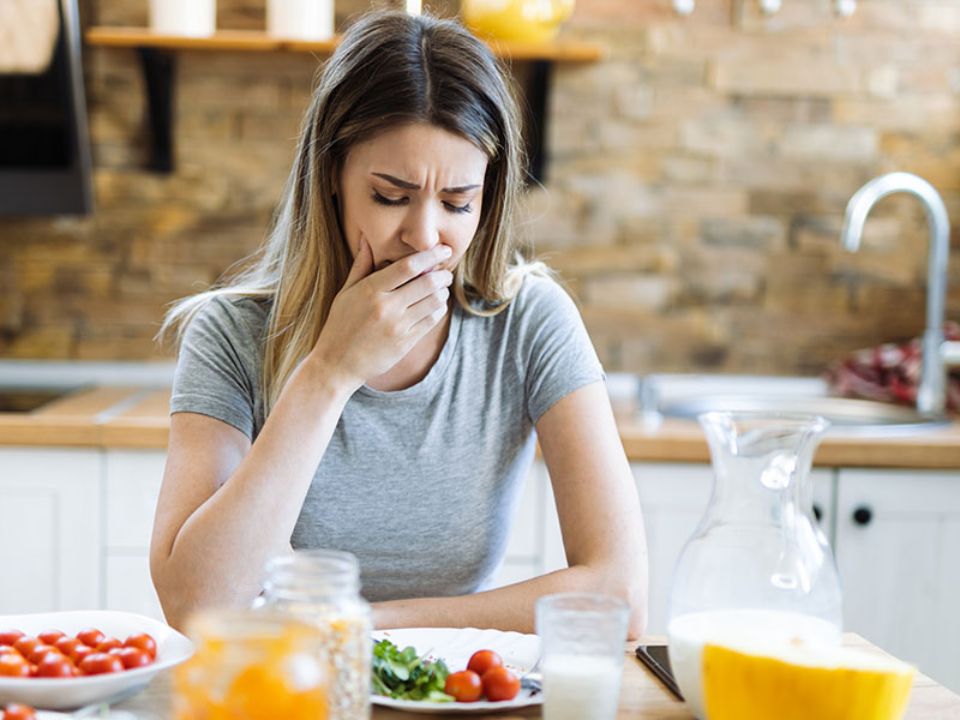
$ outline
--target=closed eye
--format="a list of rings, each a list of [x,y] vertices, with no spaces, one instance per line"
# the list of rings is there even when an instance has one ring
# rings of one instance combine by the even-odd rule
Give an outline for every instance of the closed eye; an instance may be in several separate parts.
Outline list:
[[[462,206],[458,206],[452,203],[444,202],[443,204],[448,211],[455,213],[461,214],[465,214],[473,212],[473,206],[469,203]]]
[[[382,205],[394,207],[408,204],[409,198],[405,197],[394,200],[386,197],[375,191],[374,190],[372,197],[374,201]]]
[[[409,197],[403,197],[395,200],[385,197],[378,192],[374,191],[372,197],[373,200],[379,204],[390,207],[406,206],[409,202]],[[473,213],[473,207],[470,203],[460,206],[445,201],[443,204],[446,210],[452,213],[461,214]]]

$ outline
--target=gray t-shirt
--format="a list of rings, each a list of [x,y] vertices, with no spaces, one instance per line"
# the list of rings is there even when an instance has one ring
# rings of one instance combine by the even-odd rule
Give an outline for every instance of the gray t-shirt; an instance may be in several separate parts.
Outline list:
[[[448,337],[437,361],[420,383],[399,391],[379,391],[364,385],[347,402],[313,480],[291,539],[294,548],[326,548],[351,551],[360,561],[364,597],[372,601],[400,598],[467,594],[488,587],[503,558],[517,499],[535,452],[534,423],[556,402],[578,388],[603,379],[603,372],[575,304],[558,284],[546,277],[527,275],[515,300],[502,313],[488,318],[471,315],[454,303]],[[268,301],[217,298],[206,305],[188,327],[180,353],[171,402],[171,413],[190,412],[218,418],[255,440],[265,421],[258,383],[268,308]]]

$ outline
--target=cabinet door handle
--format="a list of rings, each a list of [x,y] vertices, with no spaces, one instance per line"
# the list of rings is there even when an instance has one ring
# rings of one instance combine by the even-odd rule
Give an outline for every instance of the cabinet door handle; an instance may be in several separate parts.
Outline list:
[[[858,506],[853,513],[853,519],[855,523],[861,526],[868,526],[872,520],[873,514],[871,508],[867,506]]]
[[[815,503],[813,506],[813,513],[817,522],[820,523],[823,517],[823,512],[819,504]]]

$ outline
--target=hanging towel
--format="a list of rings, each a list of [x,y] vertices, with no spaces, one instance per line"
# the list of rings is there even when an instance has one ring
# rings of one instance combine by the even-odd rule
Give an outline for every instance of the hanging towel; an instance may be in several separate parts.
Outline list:
[[[903,344],[886,343],[876,347],[858,350],[828,369],[826,376],[832,392],[842,396],[905,404],[915,404],[921,374],[922,344],[920,338],[915,338]],[[955,370],[947,376],[946,407],[954,411],[960,411],[960,371]],[[960,325],[954,322],[946,322],[944,326],[945,339],[949,341],[960,340]]]
[[[60,30],[59,0],[0,0],[0,74],[38,74],[44,72],[50,65]]]

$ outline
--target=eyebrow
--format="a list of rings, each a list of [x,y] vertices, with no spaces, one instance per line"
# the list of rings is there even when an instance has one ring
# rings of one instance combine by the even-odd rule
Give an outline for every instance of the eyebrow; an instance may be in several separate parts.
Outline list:
[[[400,188],[410,190],[421,190],[420,186],[385,173],[373,172],[372,175],[381,178]],[[441,189],[440,193],[449,194],[458,194],[467,192],[481,187],[478,183],[469,185],[459,186]]]

